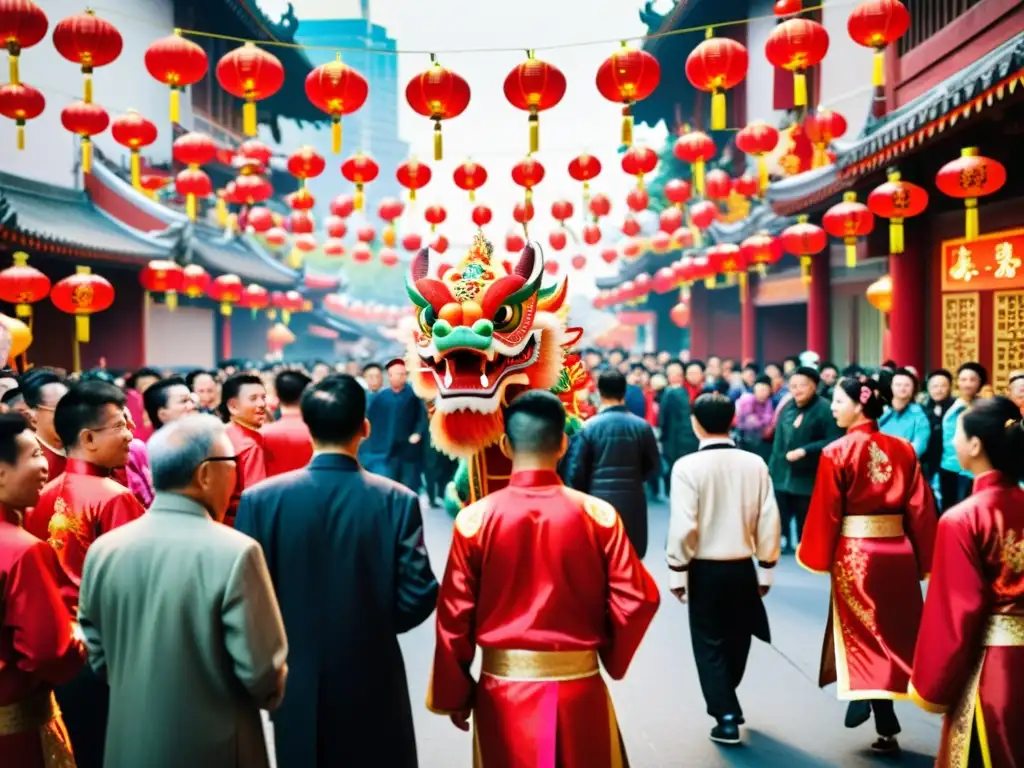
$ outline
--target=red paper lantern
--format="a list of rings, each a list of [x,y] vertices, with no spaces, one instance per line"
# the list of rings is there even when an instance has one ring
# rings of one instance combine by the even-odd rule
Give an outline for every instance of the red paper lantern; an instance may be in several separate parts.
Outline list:
[[[171,35],[157,40],[150,44],[144,55],[144,63],[147,70],[152,77],[170,88],[170,100],[169,115],[172,123],[180,123],[180,94],[181,90],[198,82],[207,74],[209,67],[208,58],[203,48],[194,42],[183,37],[179,31]]]
[[[149,262],[140,273],[140,283],[147,293],[165,293],[165,303],[168,309],[172,311],[177,307],[177,296],[184,286],[184,273],[182,267],[173,261],[163,260],[155,260]]]
[[[701,201],[691,205],[689,211],[691,223],[699,229],[704,230],[708,229],[715,220],[719,219],[719,209],[714,203],[707,201]]]
[[[0,39],[8,52],[9,60],[9,85],[16,85],[20,84],[19,69],[19,58],[22,50],[36,45],[45,37],[48,27],[48,20],[44,12],[31,0],[0,0]]]
[[[310,234],[315,230],[315,225],[311,215],[303,211],[295,211],[287,216],[285,223],[287,230],[294,235]]]
[[[544,263],[544,270],[548,275],[553,276],[557,275],[559,271],[559,265],[557,261],[549,260]]]
[[[254,318],[260,310],[261,311],[269,307],[271,303],[271,298],[270,293],[267,289],[260,285],[255,283],[250,283],[244,287],[241,297],[238,304],[241,308],[252,310]]]
[[[763,273],[767,266],[774,264],[781,260],[783,253],[782,243],[778,238],[762,233],[750,237],[743,241],[740,246],[744,261],[749,265],[755,265]]]
[[[128,112],[115,118],[111,125],[111,132],[114,139],[120,144],[130,150],[130,163],[132,184],[136,189],[140,189],[141,173],[141,163],[139,153],[140,149],[149,146],[156,141],[158,135],[157,126],[134,110]]]
[[[277,247],[283,246],[287,242],[288,236],[287,231],[280,227],[273,227],[265,233],[264,238],[269,245]]]
[[[901,37],[908,31],[911,21],[910,13],[900,0],[863,0],[851,13],[848,19],[848,33],[855,42],[862,46],[874,49],[872,84],[877,88],[884,86],[884,51],[887,46]]]
[[[213,280],[208,289],[210,298],[220,303],[220,311],[223,316],[228,316],[232,314],[233,305],[238,303],[242,298],[244,287],[240,278],[234,274],[223,274]]]
[[[29,318],[32,314],[31,305],[45,299],[50,292],[51,281],[45,274],[28,264],[28,254],[19,251],[14,253],[12,266],[0,272],[0,301],[15,305],[16,317]]]
[[[667,233],[673,233],[683,225],[683,215],[679,208],[673,207],[662,210],[659,216],[659,225],[661,230]]]
[[[582,240],[588,245],[595,245],[601,240],[602,234],[598,225],[594,224],[586,224],[582,229]]]
[[[516,203],[513,208],[513,219],[518,223],[524,225],[533,219],[535,212],[532,203]]]
[[[595,178],[600,174],[602,167],[600,161],[595,157],[588,154],[584,153],[571,160],[568,165],[568,173],[574,180],[582,183],[584,200],[586,201],[589,196],[589,182]]]
[[[203,295],[207,292],[211,280],[210,276],[202,266],[194,264],[183,267],[183,275],[182,290],[189,298],[197,298]]]
[[[142,190],[152,195],[167,186],[170,181],[169,177],[164,176],[157,174],[144,174],[140,180],[140,185]]]
[[[376,237],[376,232],[373,226],[365,225],[358,228],[356,233],[358,241],[365,243],[371,243]]]
[[[81,166],[83,174],[91,174],[92,152],[92,144],[91,137],[101,133],[107,129],[110,121],[109,115],[103,107],[83,101],[79,101],[65,106],[61,113],[61,122],[65,129],[78,135],[81,141]]]
[[[663,190],[666,200],[678,208],[690,200],[692,192],[690,182],[678,179],[672,179],[665,183]]]
[[[739,131],[736,136],[736,146],[741,151],[758,159],[759,185],[762,195],[767,188],[769,180],[766,155],[774,151],[778,144],[780,136],[778,129],[763,121],[754,121]]]
[[[582,271],[586,267],[587,260],[585,256],[580,254],[578,254],[572,257],[571,262],[572,267],[578,271]]]
[[[599,92],[608,100],[623,104],[623,117],[621,135],[621,143],[626,146],[632,145],[633,121],[630,109],[633,103],[643,100],[652,94],[660,81],[660,65],[657,59],[648,52],[631,47],[624,40],[621,49],[615,52],[600,65],[596,77],[596,85]]]
[[[444,222],[447,217],[447,212],[443,205],[436,204],[427,207],[424,212],[424,217],[431,227],[431,232],[435,232],[437,226]]]
[[[118,30],[110,23],[96,16],[94,11],[86,9],[86,12],[63,19],[54,27],[52,38],[54,46],[63,57],[73,63],[80,65],[84,81],[83,100],[86,104],[93,101],[92,74],[95,68],[108,65],[117,59],[122,52],[123,40]]]
[[[849,269],[856,266],[856,250],[858,238],[869,235],[874,228],[874,216],[866,205],[858,202],[856,192],[846,192],[843,197],[843,201],[829,209],[823,216],[822,225],[827,232],[834,237],[842,238],[846,246],[846,264]]]
[[[759,184],[758,180],[751,176],[744,174],[744,175],[732,181],[732,190],[737,194],[749,198],[755,197],[759,191]]]
[[[322,64],[316,67],[307,75],[304,86],[307,97],[312,104],[322,111],[330,115],[332,124],[332,152],[337,155],[342,150],[342,117],[355,112],[363,106],[368,96],[369,86],[365,78],[358,71],[342,62],[338,53],[335,61]]]
[[[294,248],[304,253],[308,253],[317,249],[318,245],[316,238],[312,233],[303,233],[297,235],[294,239]]]
[[[617,248],[610,247],[602,250],[601,255],[602,260],[609,264],[613,263],[617,259],[619,254]]]
[[[288,157],[287,164],[288,171],[299,180],[300,192],[308,179],[317,177],[322,174],[326,167],[326,162],[323,156],[318,153],[310,146],[303,146]]]
[[[202,133],[196,132],[190,132],[179,137],[173,142],[172,151],[173,156],[176,161],[185,165],[198,167],[213,161],[216,156],[217,149],[216,145],[210,137]]]
[[[827,234],[821,227],[808,223],[810,217],[802,215],[798,217],[798,223],[787,228],[781,233],[780,240],[785,251],[799,258],[801,265],[802,276],[805,283],[810,283],[811,257],[824,251],[828,245]]]
[[[718,201],[723,201],[728,199],[732,191],[732,181],[727,173],[724,171],[716,169],[707,173],[705,183],[705,195],[708,199]]]
[[[337,238],[331,238],[326,241],[322,247],[322,251],[325,256],[336,258],[344,256],[345,252],[344,242]]]
[[[396,172],[396,177],[400,185],[409,189],[409,201],[415,201],[417,192],[428,184],[432,177],[431,168],[415,159],[410,159],[399,166]]]
[[[690,310],[689,305],[684,302],[680,302],[673,306],[669,313],[670,320],[679,328],[685,328],[689,325],[690,319]]]
[[[726,104],[725,91],[738,85],[746,76],[749,64],[749,58],[747,50],[742,44],[729,38],[713,37],[713,30],[709,26],[705,39],[689,54],[685,66],[686,75],[691,84],[699,90],[712,93],[710,126],[711,130],[724,130],[727,126]]]
[[[238,147],[236,160],[240,158],[250,161],[259,167],[255,168],[255,172],[262,173],[269,164],[273,156],[273,150],[266,144],[256,139],[247,139]]]
[[[560,229],[554,231],[549,234],[549,242],[555,251],[560,251],[564,249],[567,243],[567,235],[564,229]]]
[[[358,151],[356,154],[344,161],[341,167],[341,172],[344,178],[355,186],[355,194],[353,200],[354,210],[362,210],[364,201],[364,185],[376,179],[379,173],[379,166],[370,156]],[[429,181],[429,168],[426,175]]]
[[[464,78],[443,66],[431,54],[432,64],[429,69],[413,77],[409,82],[406,89],[406,99],[415,112],[434,120],[434,158],[437,162],[443,159],[443,149],[441,121],[454,118],[463,113],[469,104],[471,94],[469,85]]]
[[[804,18],[791,18],[777,25],[769,35],[765,47],[766,58],[775,66],[794,73],[794,107],[807,107],[808,101],[806,70],[821,62],[827,53],[829,45],[829,36],[824,26],[817,22]]]
[[[670,234],[660,229],[652,235],[650,239],[650,246],[653,251],[657,253],[665,253],[672,249],[672,239]]]
[[[515,67],[507,76],[504,82],[504,92],[507,99],[515,108],[529,112],[529,149],[530,153],[539,151],[539,112],[547,110],[557,105],[562,99],[566,90],[566,79],[563,73],[555,66],[535,58],[533,51],[527,51],[527,60]]]
[[[589,210],[595,221],[604,216],[606,216],[610,213],[611,207],[610,199],[602,193],[598,193],[591,198],[588,204]]]
[[[552,217],[564,226],[566,220],[572,217],[574,210],[572,203],[567,200],[562,199],[554,201],[551,208]]]
[[[44,95],[32,86],[21,83],[9,83],[0,87],[0,115],[16,122],[16,148],[22,151],[25,147],[25,122],[37,118],[45,109],[46,104]]]
[[[251,174],[244,174],[237,177],[234,181],[234,196],[238,204],[247,205],[252,205],[264,202],[272,196],[273,188],[270,182],[261,175]],[[311,195],[301,195],[297,192],[290,200],[296,210],[308,210],[313,207],[310,203],[316,204]]]
[[[641,228],[639,223],[631,214],[624,219],[621,229],[624,234],[629,237],[633,237],[639,234]]]
[[[440,254],[445,253],[449,246],[449,240],[442,234],[438,234],[434,239],[430,246],[431,249]]]
[[[626,199],[627,205],[632,211],[641,212],[647,209],[649,205],[649,197],[646,191],[640,188],[633,188],[627,195]]]
[[[847,122],[841,114],[827,109],[821,109],[816,114],[808,115],[803,124],[804,134],[815,148],[813,167],[821,167],[830,163],[826,154],[827,147],[835,140],[842,137],[847,132]]]
[[[659,294],[664,294],[670,292],[677,284],[675,270],[671,267],[662,267],[655,273],[652,284],[653,291]]]
[[[928,206],[929,198],[927,191],[920,186],[901,180],[900,172],[892,171],[888,174],[888,181],[870,192],[867,202],[868,207],[875,215],[890,220],[890,254],[900,254],[904,252],[904,220],[918,215],[924,212]]]
[[[402,245],[407,251],[412,252],[418,251],[422,246],[422,237],[416,233],[406,233],[402,239]]]
[[[686,227],[678,227],[672,234],[672,241],[676,249],[684,250],[693,247],[694,243],[694,236],[692,231]]]
[[[243,113],[243,131],[246,136],[255,136],[257,132],[257,113],[256,102],[272,96],[279,91],[284,82],[285,74],[281,63],[275,56],[252,43],[248,42],[224,55],[217,63],[215,72],[218,82],[223,89],[234,96],[244,100]]]
[[[699,195],[704,195],[704,174],[706,162],[713,158],[717,150],[714,141],[706,134],[700,131],[691,131],[679,137],[673,146],[673,154],[681,161],[691,164],[694,185]]]
[[[110,282],[98,275],[92,274],[89,267],[77,266],[75,274],[68,276],[54,284],[50,293],[50,298],[54,305],[61,311],[75,316],[76,343],[88,343],[90,339],[90,327],[89,318],[92,314],[107,310],[112,304],[116,295]],[[75,354],[75,369],[79,370],[77,344]]]
[[[800,13],[803,9],[802,0],[778,0],[774,5],[774,12],[776,16],[785,16]]]
[[[379,252],[379,258],[382,265],[389,267],[397,265],[399,260],[397,253],[392,248],[382,248]]]
[[[401,216],[404,211],[405,206],[404,202],[395,198],[385,198],[378,204],[378,217],[392,225],[394,221]]]
[[[471,216],[473,223],[480,229],[492,220],[492,211],[487,205],[478,205],[473,208]]]
[[[539,162],[531,157],[528,157],[521,160],[512,168],[511,175],[514,182],[525,189],[525,200],[528,204],[532,198],[532,193],[533,187],[540,183],[543,179],[545,174],[545,169]]]
[[[258,234],[264,234],[270,230],[274,225],[274,220],[272,212],[266,208],[262,207],[253,207],[248,212],[246,216],[246,226],[254,232]]]
[[[506,250],[511,253],[520,253],[525,246],[526,242],[522,236],[515,232],[509,232],[506,237],[505,246],[506,244]]]
[[[284,201],[291,209],[301,211],[310,211],[315,207],[316,201],[314,196],[306,189],[302,188],[295,192],[285,196]],[[237,197],[238,191],[237,180],[235,183],[235,192]]]
[[[453,180],[457,187],[468,192],[469,199],[470,203],[475,201],[475,191],[484,185],[488,177],[487,171],[483,166],[468,160],[458,166],[453,173]]]
[[[213,194],[213,187],[210,178],[204,171],[190,167],[179,172],[175,178],[175,185],[177,194],[186,198],[186,212],[190,220],[195,221],[197,214],[197,202],[200,197],[205,198]]]
[[[961,157],[943,166],[936,175],[936,186],[948,196],[965,200],[966,212],[966,239],[971,242],[979,236],[980,226],[978,211],[978,198],[993,194],[1003,187],[1007,179],[1006,169],[1000,162],[980,155],[977,147],[962,148]]]
[[[621,166],[623,171],[629,175],[637,177],[639,187],[643,186],[645,175],[654,171],[657,166],[658,160],[657,153],[649,147],[641,146],[632,146],[622,155]]]
[[[634,239],[630,238],[622,245],[621,250],[623,256],[630,258],[635,258],[641,254],[641,245]]]
[[[329,207],[332,215],[339,217],[343,219],[351,215],[355,208],[353,197],[346,195],[337,195],[331,202]]]

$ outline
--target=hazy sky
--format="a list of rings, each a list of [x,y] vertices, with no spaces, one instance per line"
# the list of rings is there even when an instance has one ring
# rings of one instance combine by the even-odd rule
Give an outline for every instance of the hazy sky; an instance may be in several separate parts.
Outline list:
[[[604,168],[593,189],[610,194],[614,208],[604,230],[617,233],[625,209],[623,197],[636,180],[623,174],[617,153],[620,124],[620,107],[602,98],[593,83],[598,66],[616,47],[619,36],[639,36],[646,31],[638,16],[642,0],[619,0],[603,3],[586,0],[436,0],[371,0],[371,20],[386,27],[401,49],[438,52],[439,61],[468,79],[473,97],[464,115],[444,124],[445,160],[439,164],[432,160],[432,122],[410,110],[404,98],[404,84],[430,64],[426,53],[399,55],[400,104],[400,132],[420,159],[430,163],[436,174],[423,194],[424,202],[444,202],[450,216],[442,229],[463,240],[472,228],[469,203],[451,181],[453,168],[468,156],[487,167],[490,179],[477,197],[494,209],[496,226],[490,228],[495,239],[512,225],[511,208],[523,193],[510,179],[510,169],[528,150],[527,114],[510,106],[501,90],[506,74],[525,57],[525,49],[587,41],[610,41],[593,45],[538,51],[536,56],[560,67],[568,82],[566,95],[557,107],[541,115],[541,150],[536,156],[548,172],[535,193],[536,216],[530,235],[547,243],[547,234],[556,226],[549,213],[552,201],[567,196],[580,210],[580,187],[566,173],[569,160],[584,151],[599,157]],[[358,15],[359,0],[293,0],[297,15],[301,18],[332,18]],[[635,140],[659,147],[664,140],[664,129],[654,132],[638,129]],[[587,252],[591,265],[598,261],[597,250],[570,246],[558,256],[564,264],[577,252]],[[258,0],[267,15],[275,18],[287,4],[286,0]],[[444,53],[469,48],[509,48],[506,52]],[[572,226],[579,233],[579,216]]]

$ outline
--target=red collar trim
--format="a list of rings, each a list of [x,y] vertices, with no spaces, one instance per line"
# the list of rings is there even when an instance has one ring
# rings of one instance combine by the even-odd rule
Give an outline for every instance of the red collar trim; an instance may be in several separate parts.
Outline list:
[[[99,466],[84,460],[72,458],[68,458],[66,463],[65,470],[66,474],[72,474],[87,475],[101,477],[109,477],[112,471]]]
[[[557,472],[550,470],[530,470],[516,472],[510,477],[509,485],[516,487],[529,487],[560,486],[562,482]]]
[[[879,432],[877,422],[870,420],[850,427],[847,431],[848,433],[857,432],[863,432],[871,434]]]
[[[1010,487],[1013,485],[1002,473],[997,470],[991,470],[978,476],[974,479],[973,488],[974,493],[990,488],[1001,486],[1006,486]]]

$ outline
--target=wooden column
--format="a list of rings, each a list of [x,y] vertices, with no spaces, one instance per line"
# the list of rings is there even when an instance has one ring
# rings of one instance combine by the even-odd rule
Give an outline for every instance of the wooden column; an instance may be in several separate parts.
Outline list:
[[[825,252],[813,258],[811,266],[811,284],[808,292],[807,315],[807,350],[817,353],[823,361],[829,359],[830,353],[830,262],[828,249]]]
[[[925,256],[929,252],[927,238],[922,245],[916,236],[907,240],[905,253],[889,256],[889,269],[893,291],[893,305],[888,317],[889,337],[889,356],[900,366],[911,366],[922,376],[925,372],[925,300],[928,286],[926,271]]]
[[[220,360],[229,360],[232,356],[232,339],[231,316],[222,315],[218,315],[220,326]]]
[[[754,290],[756,286],[757,277],[754,273],[746,276],[746,286],[740,288],[741,344],[741,364],[745,364],[750,361],[756,360],[757,356],[756,327],[756,308],[754,304]]]
[[[707,289],[699,283],[694,285],[691,291],[690,343],[690,359],[696,359],[705,360],[709,354],[709,343],[710,335],[708,306],[709,298]]]

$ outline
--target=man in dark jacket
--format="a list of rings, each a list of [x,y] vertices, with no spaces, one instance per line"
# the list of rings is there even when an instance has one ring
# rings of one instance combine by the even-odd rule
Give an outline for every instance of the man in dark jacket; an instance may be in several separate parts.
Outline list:
[[[777,415],[773,446],[769,467],[780,511],[783,535],[786,539],[786,551],[793,553],[802,531],[812,493],[817,468],[822,449],[843,434],[833,418],[829,402],[817,394],[820,378],[817,369],[799,366],[791,375],[789,381],[790,398],[782,405]],[[791,532],[792,521],[796,528],[795,537]]]
[[[371,397],[365,414],[371,425],[370,437],[360,448],[359,458],[367,470],[387,477],[401,483],[415,492],[419,492],[423,450],[428,433],[428,423],[425,405],[417,397],[407,382],[407,372],[404,360],[394,359],[386,365],[388,384]]]
[[[660,461],[657,443],[653,430],[647,422],[628,411],[625,404],[626,380],[623,374],[614,370],[607,370],[598,377],[598,390],[601,400],[601,412],[589,419],[574,440],[569,476],[571,487],[608,502],[617,510],[623,522],[627,536],[641,558],[646,553],[648,533],[645,481],[648,476],[659,469]]]
[[[670,362],[665,369],[669,385],[663,392],[659,407],[659,424],[662,455],[667,465],[666,472],[666,491],[670,491],[671,468],[678,459],[697,450],[698,444],[691,421],[691,393],[684,385],[684,368],[681,362]]]
[[[273,714],[277,765],[316,768],[380,765],[390,768],[416,768],[417,757],[412,714],[404,663],[397,636],[421,624],[435,610],[438,588],[425,550],[419,501],[413,492],[390,480],[362,470],[356,458],[358,445],[368,432],[365,391],[354,377],[334,374],[305,390],[301,411],[317,450],[308,467],[267,480],[243,493],[235,527],[261,544],[274,585],[289,642],[289,679],[285,703]]]

